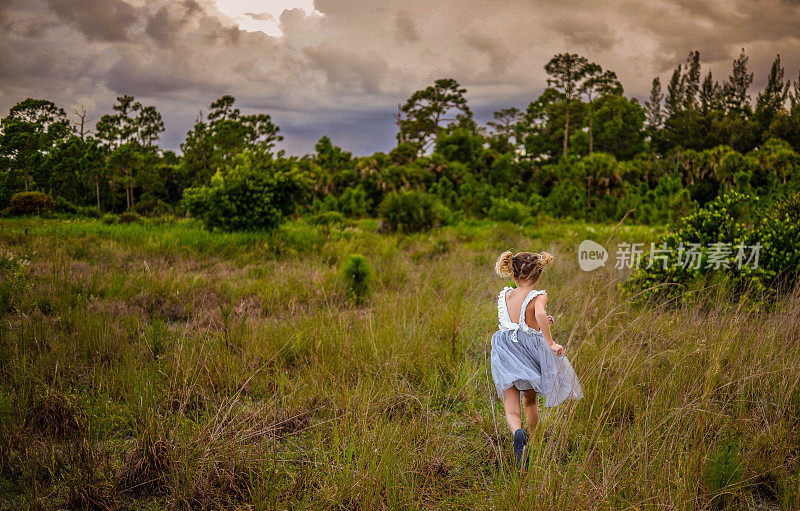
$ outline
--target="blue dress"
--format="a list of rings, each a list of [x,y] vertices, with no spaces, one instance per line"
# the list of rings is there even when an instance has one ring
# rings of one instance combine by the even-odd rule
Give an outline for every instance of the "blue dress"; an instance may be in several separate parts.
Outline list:
[[[532,290],[526,297],[522,304],[519,323],[512,322],[508,313],[506,294],[512,288],[507,286],[503,288],[498,297],[498,309],[499,329],[493,335],[491,341],[491,370],[498,397],[503,400],[503,392],[513,386],[520,390],[533,389],[538,394],[544,396],[546,407],[556,406],[567,399],[579,399],[584,396],[574,370],[565,355],[559,357],[549,348],[542,332],[529,327],[525,322],[525,311],[531,300],[541,294],[545,294],[545,290]]]

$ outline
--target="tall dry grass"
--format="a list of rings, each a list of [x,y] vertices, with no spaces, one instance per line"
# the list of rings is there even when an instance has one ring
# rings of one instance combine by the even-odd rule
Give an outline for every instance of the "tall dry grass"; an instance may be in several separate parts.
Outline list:
[[[589,274],[578,270],[574,251],[584,237],[604,242],[614,227],[549,221],[527,230],[507,224],[464,224],[417,236],[377,235],[371,222],[325,232],[296,221],[271,235],[223,235],[207,233],[191,222],[108,226],[98,222],[5,220],[0,223],[3,268],[28,269],[4,273],[4,309],[0,334],[0,508],[70,508],[403,509],[407,508],[588,509],[794,509],[799,508],[800,380],[800,295],[791,293],[768,311],[744,309],[710,289],[685,308],[631,304],[621,298],[617,285],[625,275],[612,267]],[[557,338],[564,344],[584,388],[584,399],[542,411],[527,472],[513,469],[509,434],[491,382],[488,339],[496,327],[495,296],[503,284],[492,273],[495,256],[508,247],[546,249],[557,256],[541,283],[548,289]],[[354,304],[339,276],[339,267],[351,252],[364,254],[376,271],[372,290],[363,306]],[[653,241],[656,230],[624,226],[615,235],[628,241]]]

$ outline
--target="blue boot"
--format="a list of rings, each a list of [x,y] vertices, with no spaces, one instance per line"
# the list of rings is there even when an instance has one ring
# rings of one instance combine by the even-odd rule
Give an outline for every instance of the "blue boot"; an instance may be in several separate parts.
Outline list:
[[[527,435],[524,430],[520,428],[515,431],[514,436],[514,455],[516,463],[518,467],[521,465],[524,449],[527,443]]]

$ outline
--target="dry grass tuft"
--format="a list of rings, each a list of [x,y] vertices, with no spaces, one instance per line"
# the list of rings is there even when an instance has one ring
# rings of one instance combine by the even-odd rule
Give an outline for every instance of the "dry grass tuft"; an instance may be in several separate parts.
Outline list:
[[[26,412],[23,421],[24,427],[37,436],[51,438],[57,441],[73,440],[82,437],[84,430],[84,423],[78,408],[64,396],[48,390],[44,395],[38,398]]]
[[[175,458],[175,446],[173,440],[159,427],[156,431],[148,430],[146,436],[142,439],[137,441],[132,449],[128,452],[116,484],[116,490],[120,492],[135,495],[162,495],[168,491],[171,472],[174,466]]]

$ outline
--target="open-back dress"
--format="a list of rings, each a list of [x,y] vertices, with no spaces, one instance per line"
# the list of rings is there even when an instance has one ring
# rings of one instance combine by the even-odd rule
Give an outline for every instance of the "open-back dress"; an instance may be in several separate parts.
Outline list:
[[[542,332],[528,326],[525,322],[525,314],[528,304],[537,296],[546,292],[542,290],[532,290],[525,298],[521,307],[518,324],[511,321],[508,311],[506,296],[511,287],[505,286],[498,296],[498,309],[499,329],[493,335],[491,341],[491,371],[499,399],[504,400],[503,392],[513,386],[520,390],[532,389],[545,398],[545,406],[550,407],[555,406],[567,399],[579,399],[584,396],[574,370],[566,356],[558,356],[549,348]]]

